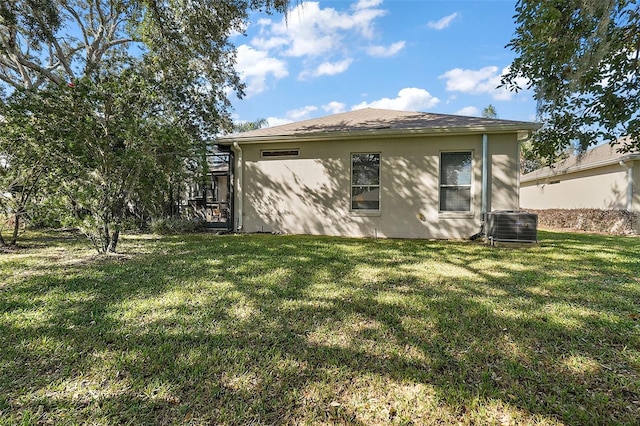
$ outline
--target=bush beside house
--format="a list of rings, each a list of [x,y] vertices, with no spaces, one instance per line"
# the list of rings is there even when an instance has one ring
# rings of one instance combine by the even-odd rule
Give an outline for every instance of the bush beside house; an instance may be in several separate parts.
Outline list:
[[[522,175],[520,179],[520,207],[525,210],[539,212],[539,222],[541,226],[565,229],[571,229],[612,234],[640,234],[640,227],[637,218],[640,212],[640,152],[618,152],[619,145],[605,144],[530,173]]]
[[[579,208],[577,209],[527,209],[527,211],[538,214],[538,222],[539,226],[548,228],[578,230],[580,231],[604,233],[615,235],[630,235],[637,234],[635,226],[638,219],[637,215],[627,210],[610,210],[586,208]]]

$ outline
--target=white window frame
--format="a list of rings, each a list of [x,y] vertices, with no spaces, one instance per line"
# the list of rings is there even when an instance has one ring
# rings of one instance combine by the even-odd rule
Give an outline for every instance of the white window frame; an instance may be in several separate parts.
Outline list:
[[[353,213],[366,215],[368,214],[379,215],[381,208],[381,180],[382,156],[380,152],[355,152],[350,154],[350,177],[349,210]],[[354,157],[360,155],[378,155],[378,185],[356,185],[353,180],[354,172]],[[353,191],[354,187],[363,187],[378,188],[378,209],[354,208]]]
[[[438,197],[438,209],[440,214],[459,214],[468,215],[473,214],[473,201],[474,193],[473,195],[474,171],[474,156],[472,150],[457,150],[453,151],[441,151],[439,157],[439,163],[438,172],[439,176]],[[470,184],[443,184],[442,168],[443,164],[442,158],[448,154],[468,154],[470,158]],[[469,210],[442,210],[442,188],[446,187],[451,188],[462,188],[469,189]]]
[[[288,149],[266,149],[260,151],[261,158],[267,159],[274,158],[300,157],[299,156],[300,151],[299,148],[292,148]]]

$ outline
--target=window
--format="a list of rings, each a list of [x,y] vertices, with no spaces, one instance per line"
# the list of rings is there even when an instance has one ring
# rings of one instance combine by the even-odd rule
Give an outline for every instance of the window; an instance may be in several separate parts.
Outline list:
[[[380,154],[376,153],[365,153],[361,154],[352,154],[351,159],[352,170],[351,193],[351,209],[359,211],[368,210],[379,210],[380,204]]]
[[[287,150],[265,150],[261,151],[261,157],[265,158],[268,157],[279,157],[294,156],[298,156],[299,154],[299,150],[297,149],[291,149]]]
[[[440,211],[445,212],[471,212],[471,190],[472,168],[472,156],[471,152],[441,152],[440,173]]]

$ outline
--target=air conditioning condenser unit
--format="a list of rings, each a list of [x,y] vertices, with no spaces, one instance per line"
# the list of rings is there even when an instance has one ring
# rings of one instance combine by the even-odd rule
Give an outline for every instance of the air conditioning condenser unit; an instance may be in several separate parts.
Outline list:
[[[505,210],[503,211],[494,211],[487,214],[486,229],[486,237],[492,244],[497,241],[502,242],[537,243],[537,226],[538,218],[537,214],[524,211],[514,210]]]

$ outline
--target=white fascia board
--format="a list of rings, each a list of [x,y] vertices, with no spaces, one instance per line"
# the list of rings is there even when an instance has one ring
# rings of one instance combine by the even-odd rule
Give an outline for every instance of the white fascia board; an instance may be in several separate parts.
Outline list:
[[[220,137],[216,142],[222,145],[230,145],[234,143],[243,144],[280,143],[284,142],[317,141],[372,139],[448,135],[483,134],[493,134],[516,133],[524,131],[531,131],[540,127],[535,122],[528,125],[519,123],[488,127],[484,126],[450,127],[419,129],[399,129],[381,130],[381,129],[358,131],[326,132],[286,135],[272,135],[252,137],[242,137],[241,135]]]
[[[565,168],[556,167],[544,173],[534,176],[529,176],[529,174],[523,175],[521,177],[521,183],[528,183],[552,177],[558,177],[573,173],[594,169],[627,162],[640,160],[640,154],[630,154],[613,159],[604,160],[597,162],[572,166]],[[536,173],[534,171],[530,174]]]

